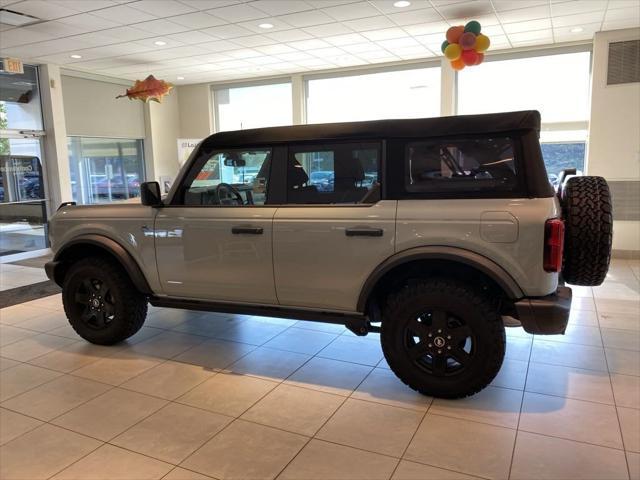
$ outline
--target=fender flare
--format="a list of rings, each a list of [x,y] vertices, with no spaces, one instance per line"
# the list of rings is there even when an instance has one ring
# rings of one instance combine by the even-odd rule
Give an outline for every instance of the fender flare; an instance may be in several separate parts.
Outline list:
[[[491,260],[479,254],[462,248],[445,246],[426,246],[413,248],[396,253],[384,261],[369,275],[362,288],[357,305],[357,311],[364,312],[369,298],[378,282],[383,276],[394,268],[410,262],[422,260],[444,260],[456,262],[474,268],[493,280],[507,295],[511,299],[516,300],[522,298],[524,294],[513,277],[507,271]]]
[[[88,245],[97,246],[108,253],[115,258],[128,275],[131,280],[139,291],[144,294],[151,294],[153,293],[144,274],[135,260],[129,252],[118,242],[106,236],[97,234],[86,234],[74,238],[63,246],[55,255],[52,263],[57,266],[63,264],[65,254],[69,252],[72,247],[80,245]]]

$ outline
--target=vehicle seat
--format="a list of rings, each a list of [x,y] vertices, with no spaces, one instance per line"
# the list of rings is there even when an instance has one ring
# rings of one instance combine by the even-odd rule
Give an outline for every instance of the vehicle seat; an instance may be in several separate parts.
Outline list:
[[[294,164],[288,169],[288,191],[287,198],[289,202],[302,204],[307,203],[316,203],[318,200],[318,191],[316,186],[308,184],[309,180],[309,177],[300,163],[296,160]]]
[[[336,162],[335,169],[334,191],[336,200],[336,203],[355,203],[361,201],[368,192],[369,188],[361,186],[362,181],[366,178],[363,167],[359,159],[351,157],[347,157],[344,161]]]

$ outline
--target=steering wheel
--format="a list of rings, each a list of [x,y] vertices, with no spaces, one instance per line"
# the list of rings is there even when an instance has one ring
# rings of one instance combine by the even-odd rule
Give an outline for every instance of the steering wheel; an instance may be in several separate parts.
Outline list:
[[[220,183],[216,188],[216,194],[220,205],[244,205],[243,199],[240,193],[236,188],[231,185],[227,183]]]

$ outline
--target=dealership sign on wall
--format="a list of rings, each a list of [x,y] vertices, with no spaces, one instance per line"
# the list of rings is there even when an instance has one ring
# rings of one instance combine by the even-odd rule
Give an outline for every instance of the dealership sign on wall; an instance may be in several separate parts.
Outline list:
[[[181,168],[184,165],[191,154],[196,147],[203,139],[177,139],[178,155],[178,161]]]

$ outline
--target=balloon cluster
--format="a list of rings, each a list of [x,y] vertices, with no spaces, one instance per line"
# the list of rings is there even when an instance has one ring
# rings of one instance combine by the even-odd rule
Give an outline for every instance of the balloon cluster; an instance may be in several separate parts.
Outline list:
[[[466,66],[478,65],[482,63],[484,59],[484,52],[489,48],[490,44],[489,38],[481,33],[481,26],[479,22],[475,21],[470,21],[466,25],[454,26],[449,28],[446,33],[446,39],[442,44],[441,49],[446,58],[450,60],[452,68],[456,70],[461,70]]]

